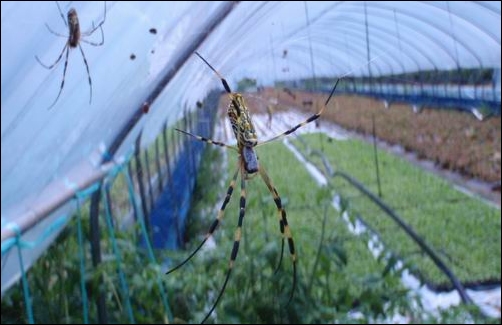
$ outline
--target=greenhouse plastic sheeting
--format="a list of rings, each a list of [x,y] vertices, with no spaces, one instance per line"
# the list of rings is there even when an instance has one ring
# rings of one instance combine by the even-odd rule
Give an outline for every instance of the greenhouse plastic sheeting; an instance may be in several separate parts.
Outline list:
[[[59,2],[64,17],[72,6],[77,11],[83,33],[94,28],[107,16],[102,26],[105,43],[101,46],[90,45],[101,41],[101,32],[99,28],[90,35],[83,34],[81,45],[87,61],[92,82],[92,99],[90,103],[90,87],[85,64],[79,49],[70,48],[64,87],[56,103],[52,107],[61,86],[66,56],[50,71],[38,63],[35,56],[48,65],[57,59],[64,47],[68,30],[55,2],[5,2],[1,1],[1,40],[1,193],[2,229],[15,226],[18,217],[33,209],[41,194],[56,182],[71,188],[75,175],[82,177],[100,168],[101,158],[118,134],[134,113],[152,93],[167,74],[173,74],[163,90],[152,104],[149,111],[131,131],[115,157],[131,152],[135,136],[143,129],[142,146],[149,144],[160,131],[163,122],[173,123],[182,116],[184,107],[193,107],[210,89],[221,86],[213,73],[194,55],[180,61],[188,50],[197,50],[225,76],[232,87],[243,77],[257,78],[259,84],[265,85],[277,80],[311,77],[314,72],[319,76],[373,76],[433,69],[492,68],[500,71],[500,2],[241,2]],[[40,238],[46,224],[75,208],[70,202],[25,234],[25,240]],[[2,294],[18,273],[3,266],[18,263],[6,255],[2,257]],[[44,239],[41,244],[23,252],[28,268],[54,238],[54,234]],[[207,27],[221,19],[214,30]],[[52,194],[42,198],[50,200]]]

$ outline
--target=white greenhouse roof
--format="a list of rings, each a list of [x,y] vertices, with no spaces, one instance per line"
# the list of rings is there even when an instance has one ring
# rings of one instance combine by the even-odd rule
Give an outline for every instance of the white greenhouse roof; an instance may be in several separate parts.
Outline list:
[[[82,31],[88,31],[104,19],[104,9],[106,5],[106,18],[102,26],[105,43],[100,47],[81,42],[92,81],[92,102],[86,69],[80,51],[75,48],[70,49],[64,87],[55,105],[51,107],[61,86],[65,55],[56,67],[48,71],[34,57],[50,65],[59,57],[67,39],[50,33],[46,24],[56,33],[69,35],[55,2],[1,1],[1,195],[2,229],[33,209],[42,191],[56,181],[70,188],[78,175],[99,168],[99,155],[109,148],[119,133],[142,104],[156,95],[149,111],[132,130],[121,145],[118,155],[130,152],[136,134],[143,130],[142,146],[153,141],[166,120],[171,124],[181,117],[185,106],[192,107],[212,89],[221,86],[215,76],[192,52],[198,51],[224,75],[232,86],[243,77],[257,78],[259,84],[268,85],[275,80],[311,77],[313,72],[318,76],[367,76],[370,72],[374,76],[426,70],[466,68],[491,68],[501,70],[501,5],[499,1],[411,2],[382,1],[286,2],[80,2],[59,2],[64,17],[72,6],[77,11]],[[99,29],[83,39],[99,44],[101,33]],[[158,87],[163,83],[167,83],[159,94]],[[281,70],[287,64],[288,74]],[[2,274],[2,293],[4,289],[4,278]]]

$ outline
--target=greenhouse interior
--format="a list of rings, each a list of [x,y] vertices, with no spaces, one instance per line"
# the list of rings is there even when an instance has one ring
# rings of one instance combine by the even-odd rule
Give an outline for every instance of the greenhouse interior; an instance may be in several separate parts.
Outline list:
[[[2,264],[1,281],[2,323],[501,323],[501,3],[497,1],[459,1],[147,2],[49,2],[1,1],[1,231]]]

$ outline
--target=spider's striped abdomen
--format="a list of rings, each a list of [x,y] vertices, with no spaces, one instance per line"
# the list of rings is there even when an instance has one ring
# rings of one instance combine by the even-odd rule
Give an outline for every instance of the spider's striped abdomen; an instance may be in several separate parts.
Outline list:
[[[258,141],[256,132],[248,110],[244,102],[242,95],[234,92],[231,96],[231,101],[229,105],[227,113],[229,117],[239,150],[239,152],[244,162],[244,166],[247,172],[251,174],[258,172],[258,159],[254,150],[253,147],[257,145]]]

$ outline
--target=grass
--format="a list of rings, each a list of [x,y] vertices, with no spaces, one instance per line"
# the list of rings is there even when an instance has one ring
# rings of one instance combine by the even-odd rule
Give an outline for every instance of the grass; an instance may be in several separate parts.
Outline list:
[[[379,151],[380,174],[383,199],[436,250],[464,284],[500,283],[501,259],[501,235],[500,210],[492,207],[451,187],[448,183],[395,156]],[[340,180],[336,180],[335,185],[342,195],[350,200],[351,207],[361,215],[367,223],[379,233],[390,249],[416,267],[416,273],[431,286],[441,289],[451,289],[449,281],[403,232],[371,202],[360,196],[358,192]],[[372,146],[359,140],[330,141],[323,135],[325,155],[336,169],[351,174],[376,194],[377,189]],[[308,135],[304,137],[311,148],[320,149],[319,135]],[[300,142],[294,142],[302,151]]]
[[[325,189],[319,188],[302,166],[281,143],[274,143],[258,148],[261,165],[265,167],[286,205],[288,220],[293,232],[298,260],[298,282],[294,298],[290,304],[286,305],[292,285],[292,263],[286,246],[281,268],[274,274],[279,259],[281,238],[275,206],[265,185],[257,175],[247,182],[247,205],[240,248],[226,291],[209,321],[225,322],[278,323],[322,323],[355,321],[348,316],[349,310],[360,310],[367,319],[378,319],[398,308],[410,311],[407,295],[396,274],[386,272],[386,262],[375,260],[367,248],[365,242],[349,233],[345,224],[330,203],[331,193]],[[168,286],[177,293],[176,300],[180,307],[173,307],[174,313],[179,310],[179,320],[198,323],[205,315],[214,302],[223,282],[228,265],[239,210],[238,201],[240,186],[238,181],[232,200],[227,206],[224,219],[215,234],[216,248],[199,253],[192,261],[168,277]],[[225,186],[214,180],[214,168],[202,169],[198,179],[206,179],[209,183],[197,181],[204,194],[192,205],[200,208],[193,215],[198,234],[188,245],[187,251],[183,254],[176,254],[180,261],[198,244],[214,218],[224,196],[230,179],[237,165],[235,154],[228,152],[229,160]],[[220,159],[210,154],[206,162],[221,165]]]
[[[276,274],[281,248],[281,238],[276,208],[266,187],[258,175],[247,182],[247,208],[239,254],[224,295],[208,322],[298,323],[373,322],[388,320],[388,316],[399,312],[415,320],[421,320],[420,309],[412,308],[412,300],[400,282],[399,273],[388,272],[393,261],[375,260],[367,248],[366,237],[354,237],[331,205],[332,192],[315,184],[305,169],[280,142],[257,148],[261,164],[265,167],[279,192],[287,211],[295,242],[297,256],[298,280],[293,300],[287,305],[293,278],[292,263],[286,246],[282,263]],[[470,274],[482,274],[477,279],[492,279],[497,269],[500,282],[500,212],[481,207],[473,200],[465,203],[465,195],[451,190],[449,186],[424,173],[415,175],[414,171],[394,158],[380,155],[384,198],[391,201],[401,214],[431,242],[450,263]],[[166,286],[175,322],[200,322],[214,303],[225,277],[237,222],[240,185],[239,181],[222,223],[215,234],[216,248],[203,250],[181,269],[167,276],[158,264],[148,262],[146,252],[137,245],[138,235],[135,229],[116,232],[123,274],[126,278],[134,317],[137,322],[165,322],[168,316],[161,302],[157,281],[160,277]],[[80,277],[74,219],[55,243],[29,272],[28,279],[33,297],[36,322],[82,322],[82,300],[79,289]],[[228,159],[210,145],[202,160],[203,164],[198,176],[186,252],[158,252],[160,262],[167,256],[175,262],[183,260],[203,237],[215,217],[237,164],[235,152],[228,152]],[[91,321],[97,320],[95,300],[98,292],[105,292],[110,322],[128,322],[125,299],[121,292],[116,257],[112,250],[106,227],[102,224],[103,263],[97,268],[92,267],[88,251],[86,255],[86,286],[89,296]],[[360,195],[341,182],[338,187],[350,201],[351,208],[365,216],[372,215],[372,226],[386,236],[397,252],[420,270],[435,269],[386,217],[375,213],[375,207],[360,199]],[[337,168],[348,171],[376,191],[371,151],[366,144],[355,142],[331,142],[326,149]],[[2,322],[26,322],[20,286],[16,286],[2,298]],[[124,174],[119,174],[111,188],[112,213],[118,220],[131,211]],[[143,151],[140,157],[143,168],[154,175],[158,169],[154,161],[155,149],[163,159],[164,149],[161,133],[154,144],[148,148],[148,168]],[[175,148],[183,141],[196,141],[179,135],[172,127],[184,127],[178,123],[166,130],[171,161]],[[88,206],[84,204],[84,236],[89,237]],[[458,227],[468,227],[471,231],[457,232],[460,238],[442,233],[454,233]],[[308,140],[314,147],[320,135],[311,135]],[[465,211],[477,212],[468,223]],[[422,218],[422,216],[442,214],[441,218]],[[490,228],[486,233],[480,230],[485,223]],[[362,312],[359,319],[352,316],[354,311]],[[471,263],[474,254],[482,263]],[[133,158],[131,165],[134,171],[137,164]],[[455,210],[461,203],[464,211]],[[457,215],[465,221],[459,225]],[[486,243],[477,240],[484,236]],[[166,163],[161,158],[161,169]],[[457,246],[470,248],[461,250]]]
[[[294,297],[290,304],[286,304],[292,284],[292,267],[287,248],[281,268],[274,274],[279,259],[281,239],[274,205],[266,188],[258,177],[248,180],[248,203],[240,251],[225,293],[209,322],[304,323],[363,323],[384,321],[397,312],[416,322],[463,322],[467,318],[463,309],[441,314],[439,318],[423,318],[420,308],[410,306],[412,302],[399,280],[399,274],[387,271],[392,264],[373,258],[366,246],[365,238],[353,237],[330,202],[333,193],[316,185],[303,167],[281,143],[272,143],[258,149],[260,161],[267,169],[285,203],[297,250],[298,262],[298,282]],[[158,265],[148,262],[145,251],[137,245],[136,229],[116,232],[121,254],[121,267],[128,285],[134,319],[140,323],[167,322],[167,315],[162,305],[157,284],[160,277],[166,288],[175,323],[200,322],[214,302],[223,281],[228,263],[238,211],[238,198],[234,197],[227,209],[224,221],[216,234],[216,249],[208,249],[196,255],[192,261],[167,277]],[[34,305],[35,321],[51,323],[82,323],[82,298],[79,291],[78,246],[76,238],[75,217],[52,246],[27,273]],[[209,146],[198,178],[197,189],[192,206],[199,208],[193,211],[190,239],[185,252],[156,252],[179,261],[183,260],[205,232],[212,221],[228,186],[228,174],[236,167],[236,157],[229,152],[227,165],[220,151]],[[106,227],[102,225],[103,263],[97,268],[92,267],[88,250],[86,254],[86,287],[88,293],[91,323],[97,320],[95,300],[98,292],[105,292],[109,321],[119,323],[129,322],[117,272],[117,260],[111,249]],[[2,323],[26,323],[21,286],[17,284],[2,297]],[[122,210],[126,208],[125,198],[128,194],[123,178],[118,177],[113,189],[115,200]],[[88,204],[82,208],[84,237],[89,237]],[[362,312],[359,318],[354,317],[353,311]],[[98,280],[101,275],[105,278],[104,284]],[[344,148],[347,156],[350,148]]]

